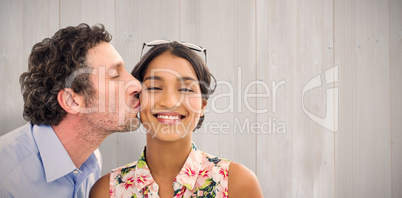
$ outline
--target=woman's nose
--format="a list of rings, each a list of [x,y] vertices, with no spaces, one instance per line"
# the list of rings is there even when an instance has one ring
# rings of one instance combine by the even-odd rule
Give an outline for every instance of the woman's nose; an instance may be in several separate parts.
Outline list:
[[[161,106],[162,106],[168,109],[174,109],[178,108],[183,100],[183,98],[181,94],[176,91],[170,90],[165,90],[163,93],[162,97],[161,97],[159,102]]]

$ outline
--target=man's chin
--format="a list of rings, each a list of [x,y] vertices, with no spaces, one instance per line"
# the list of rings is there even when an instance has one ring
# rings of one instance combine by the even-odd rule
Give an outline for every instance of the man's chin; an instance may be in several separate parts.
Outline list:
[[[140,126],[140,122],[138,117],[134,117],[136,118],[130,118],[126,121],[125,125],[121,125],[119,126],[120,130],[118,131],[123,132],[128,132],[137,130]]]

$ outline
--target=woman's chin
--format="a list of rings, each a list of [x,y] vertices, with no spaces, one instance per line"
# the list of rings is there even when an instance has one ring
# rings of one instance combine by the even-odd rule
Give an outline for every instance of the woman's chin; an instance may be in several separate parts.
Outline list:
[[[189,137],[189,133],[184,132],[172,131],[161,131],[159,132],[148,132],[149,137],[157,139],[162,141],[166,141],[169,142],[181,140]]]

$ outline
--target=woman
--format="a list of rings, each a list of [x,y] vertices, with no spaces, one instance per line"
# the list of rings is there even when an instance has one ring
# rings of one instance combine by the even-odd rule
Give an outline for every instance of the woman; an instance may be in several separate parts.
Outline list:
[[[116,169],[101,178],[94,186],[91,191],[91,197],[221,197],[240,198],[249,197],[262,197],[262,193],[256,176],[243,165],[213,156],[198,150],[192,142],[192,131],[201,127],[204,117],[204,110],[207,104],[207,100],[214,90],[210,90],[211,75],[203,60],[189,48],[177,42],[171,42],[154,46],[149,50],[135,67],[131,74],[143,83],[143,90],[140,95],[141,107],[140,115],[142,124],[147,131],[147,144],[142,155],[138,161]]]

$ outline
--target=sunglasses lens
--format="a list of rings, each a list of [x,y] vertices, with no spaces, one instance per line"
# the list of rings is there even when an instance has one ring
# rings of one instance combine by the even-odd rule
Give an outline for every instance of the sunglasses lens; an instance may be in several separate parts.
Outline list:
[[[145,46],[151,47],[163,44],[165,44],[173,42],[174,41],[164,40],[154,40],[147,43],[144,43],[141,52],[141,56],[139,57],[142,57],[143,51]],[[179,42],[181,44],[193,50],[200,52],[204,52],[205,58],[205,63],[206,61],[206,49],[202,48],[202,47],[191,43],[187,43]]]
[[[184,45],[186,45],[184,46],[191,48],[189,49],[195,50],[201,52],[204,50],[204,49],[199,46],[196,45],[191,43],[180,43]]]
[[[148,46],[154,46],[162,44],[170,43],[170,41],[166,40],[153,40],[155,41],[151,41],[145,44]]]

